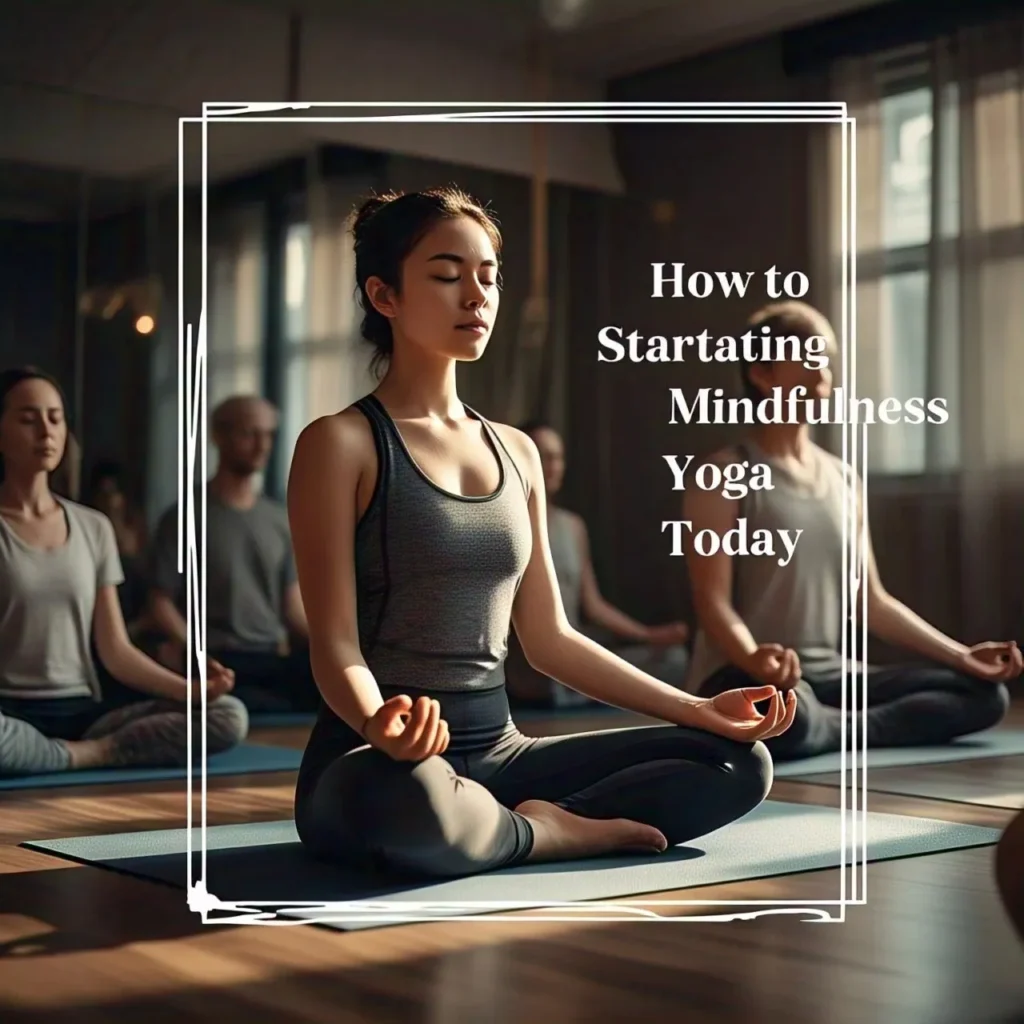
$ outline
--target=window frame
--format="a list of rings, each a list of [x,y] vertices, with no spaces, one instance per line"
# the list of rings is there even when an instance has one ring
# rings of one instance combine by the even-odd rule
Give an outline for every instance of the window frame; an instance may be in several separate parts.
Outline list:
[[[880,54],[875,57],[880,106],[886,99],[926,89],[929,95],[933,129],[930,150],[933,173],[929,175],[928,198],[931,211],[928,240],[916,243],[887,246],[884,242],[877,248],[857,252],[857,284],[874,283],[880,286],[888,279],[915,272],[924,273],[926,282],[926,302],[930,302],[933,253],[936,249],[955,248],[959,241],[959,228],[948,238],[935,239],[935,124],[942,115],[941,98],[935,87],[933,50],[929,44],[917,44]],[[914,428],[926,430],[924,465],[916,470],[888,469],[883,466],[869,464],[872,491],[883,493],[946,493],[958,490],[963,471],[962,454],[958,452],[954,468],[937,468],[931,436],[936,427],[924,424]],[[948,396],[936,394],[932,382],[936,343],[930,337],[926,342],[924,371],[927,382],[925,399]],[[958,359],[963,341],[958,334],[955,344]]]

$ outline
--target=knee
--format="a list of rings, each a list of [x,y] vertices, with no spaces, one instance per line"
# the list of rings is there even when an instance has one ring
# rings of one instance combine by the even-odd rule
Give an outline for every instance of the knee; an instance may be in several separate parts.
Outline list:
[[[669,805],[661,804],[651,821],[661,827],[670,845],[677,845],[707,834],[743,818],[763,803],[771,788],[773,774],[771,754],[762,742],[742,743],[720,739],[713,754],[702,762],[699,775],[684,771],[677,777],[684,785],[680,790],[673,787],[660,795],[669,799]]]
[[[761,740],[751,744],[735,744],[725,761],[731,774],[737,802],[744,814],[764,801],[771,789],[773,781],[773,761],[767,746]]]
[[[343,757],[324,772],[305,806],[297,806],[296,820],[302,840],[324,856],[355,856],[388,869],[407,865],[418,857],[427,857],[450,844],[437,789],[448,766],[440,757],[423,762],[397,762],[381,752],[368,750],[360,753],[358,760]]]
[[[707,783],[714,791],[713,799],[724,808],[735,809],[735,817],[744,814],[758,805],[767,797],[773,783],[773,760],[768,748],[763,742],[745,743],[715,737],[714,747],[702,761],[709,772],[705,777]]]
[[[238,745],[246,739],[249,731],[249,717],[247,709],[242,701],[232,695],[225,695],[210,703],[207,712],[207,738],[208,750],[212,753],[225,751]]]
[[[968,676],[958,676],[964,691],[966,708],[963,714],[964,722],[972,732],[992,728],[1001,722],[1009,711],[1011,699],[1006,685],[1002,683],[995,683]]]
[[[371,792],[372,806],[366,801],[362,806],[361,826],[380,856],[391,868],[417,869],[455,858],[459,840],[459,821],[451,796],[461,783],[451,766],[439,756],[417,763],[388,761],[388,769],[380,773]],[[429,873],[439,873],[433,867]]]
[[[1011,700],[1009,691],[1004,683],[985,684],[981,698],[981,702],[985,712],[985,724],[982,728],[990,728],[1000,723],[1005,717],[1009,711]]]

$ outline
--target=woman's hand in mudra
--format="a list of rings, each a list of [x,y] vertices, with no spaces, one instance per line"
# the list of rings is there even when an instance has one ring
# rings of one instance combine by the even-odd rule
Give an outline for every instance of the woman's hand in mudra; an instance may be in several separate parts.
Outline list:
[[[797,697],[794,689],[783,693],[773,686],[736,689],[725,692],[694,706],[692,718],[685,724],[740,742],[751,742],[768,739],[784,733],[793,722],[797,705]],[[771,699],[771,703],[763,716],[756,708],[755,703]]]
[[[1024,669],[1024,658],[1016,642],[988,642],[975,645],[963,654],[957,666],[962,670],[976,677],[994,682],[1004,682],[1017,678]]]
[[[207,672],[206,689],[207,702],[210,703],[233,690],[235,677],[233,670],[227,668],[214,659],[208,657],[206,661]],[[193,678],[191,686],[192,703],[200,704],[202,696],[202,686],[200,678]]]
[[[441,719],[439,702],[422,696],[414,702],[404,694],[388,699],[367,721],[363,729],[363,736],[370,744],[397,761],[421,761],[444,752],[449,744],[449,730],[446,722]]]

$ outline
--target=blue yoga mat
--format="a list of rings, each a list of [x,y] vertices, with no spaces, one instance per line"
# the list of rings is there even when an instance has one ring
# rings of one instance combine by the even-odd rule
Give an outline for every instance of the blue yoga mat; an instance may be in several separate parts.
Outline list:
[[[96,785],[186,778],[186,771],[184,767],[133,768],[109,768],[0,778],[0,790]],[[265,745],[243,744],[229,751],[211,756],[207,764],[207,776],[226,776],[253,773],[298,770],[303,751],[289,748]],[[193,776],[195,784],[199,782],[199,770],[197,766]]]
[[[1024,729],[997,728],[940,746],[931,746],[871,749],[867,752],[868,784],[870,788],[870,770],[883,768],[948,763],[986,758],[1024,755]],[[840,772],[842,767],[839,753],[831,753],[793,761],[775,763],[775,778],[793,778]],[[858,771],[863,765],[863,752],[858,752]],[[852,758],[847,754],[846,765],[849,773]]]
[[[324,920],[324,910],[291,907],[287,915],[308,918],[345,930],[402,923],[401,907],[372,909],[373,902],[450,904],[436,909],[436,917],[486,913],[488,908],[466,906],[475,902],[508,901],[537,908],[565,902],[637,897],[650,893],[838,867],[841,862],[841,814],[837,809],[768,801],[740,820],[703,838],[654,856],[624,856],[545,864],[532,864],[470,877],[437,882],[396,884],[395,880],[318,863],[308,856],[299,842],[292,820],[212,827],[207,830],[207,888],[215,898],[233,903],[270,902],[286,907],[295,903],[355,903],[346,909],[347,919]],[[186,830],[182,829],[26,842],[23,847],[182,887],[186,886]],[[876,861],[997,843],[999,830],[913,817],[871,813],[867,814],[868,858]],[[198,867],[199,830],[193,829],[194,858]],[[430,911],[414,910],[421,919]]]

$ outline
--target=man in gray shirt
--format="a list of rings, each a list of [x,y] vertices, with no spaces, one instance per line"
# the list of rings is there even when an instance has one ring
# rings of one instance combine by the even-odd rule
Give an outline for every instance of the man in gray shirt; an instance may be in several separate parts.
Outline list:
[[[235,694],[253,711],[313,710],[319,701],[309,662],[306,621],[294,565],[287,513],[282,505],[257,492],[256,476],[265,470],[278,425],[278,413],[270,403],[257,397],[237,396],[223,401],[214,411],[211,423],[212,438],[218,451],[218,466],[206,489],[206,644],[210,655],[236,672]],[[151,567],[151,605],[154,619],[169,638],[183,649],[186,638],[184,576],[177,572],[177,506],[163,515],[154,538]],[[202,497],[196,496],[197,520]]]
[[[699,626],[691,666],[691,689],[706,698],[734,689],[768,684],[797,692],[797,711],[790,729],[767,742],[775,759],[794,759],[839,751],[852,713],[844,708],[842,645],[846,633],[849,659],[863,676],[848,665],[848,686],[864,684],[867,706],[864,727],[869,748],[937,745],[996,726],[1008,711],[1009,695],[1005,683],[1021,675],[1024,659],[1013,640],[964,645],[938,631],[886,590],[875,562],[861,480],[851,467],[813,442],[809,429],[812,422],[824,422],[822,401],[844,401],[832,391],[832,368],[838,353],[834,331],[822,313],[800,301],[784,301],[760,309],[746,325],[754,332],[799,345],[773,357],[741,362],[743,385],[752,410],[774,395],[797,415],[755,424],[737,444],[710,456],[724,478],[729,465],[769,467],[771,485],[737,497],[723,489],[689,489],[684,499],[684,521],[690,525],[686,555]],[[867,589],[867,629],[874,637],[905,651],[912,661],[883,665],[869,664],[862,642],[852,635],[849,611],[843,604],[845,531],[863,536],[866,571],[859,585]],[[800,540],[785,560],[774,553],[733,554],[724,543],[702,552],[693,539],[702,531],[723,539],[730,530],[747,529],[747,535],[776,537],[782,526]]]

